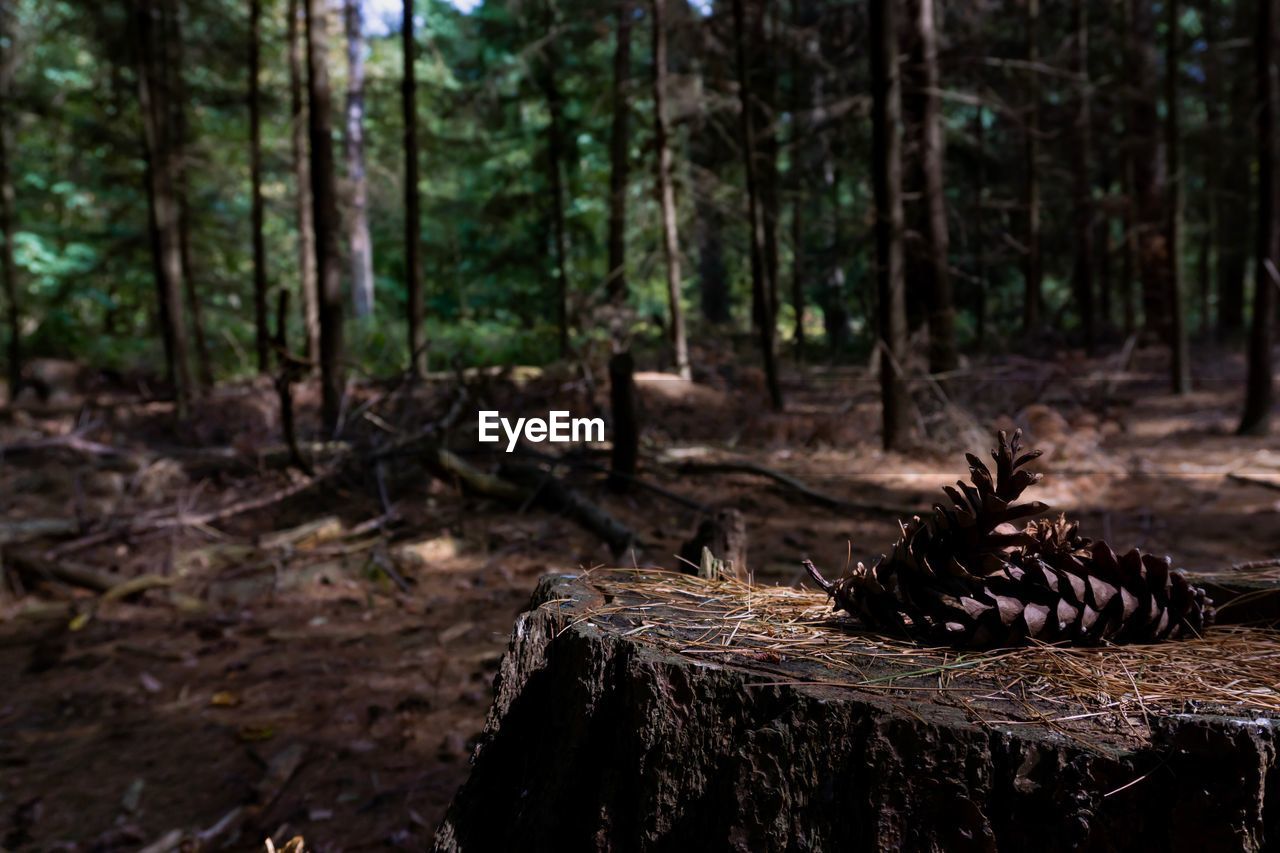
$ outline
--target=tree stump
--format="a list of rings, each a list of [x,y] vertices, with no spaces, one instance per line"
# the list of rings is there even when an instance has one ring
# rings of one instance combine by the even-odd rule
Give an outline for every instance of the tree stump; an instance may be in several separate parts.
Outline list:
[[[528,611],[519,616],[496,682],[496,697],[467,781],[457,794],[434,840],[437,851],[716,850],[1274,850],[1280,842],[1280,703],[1276,633],[1225,627],[1201,640],[1119,649],[1030,648],[1000,653],[958,655],[855,632],[846,619],[832,618],[822,594],[662,573],[595,572],[542,579]],[[1205,704],[1200,693],[1239,690],[1240,703]]]

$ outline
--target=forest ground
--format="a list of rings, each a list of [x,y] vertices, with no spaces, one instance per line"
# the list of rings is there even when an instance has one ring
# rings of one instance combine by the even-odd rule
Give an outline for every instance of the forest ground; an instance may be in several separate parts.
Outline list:
[[[299,476],[267,464],[257,451],[278,441],[275,394],[266,381],[221,387],[178,432],[167,405],[111,388],[0,413],[0,516],[8,526],[29,519],[74,520],[73,530],[8,545],[7,553],[57,550],[56,558],[127,578],[151,573],[172,584],[115,600],[56,581],[34,583],[10,570],[0,585],[0,847],[68,850],[175,849],[182,840],[209,849],[259,849],[261,838],[302,833],[316,851],[425,846],[467,769],[468,752],[483,723],[493,676],[513,622],[541,573],[609,564],[678,566],[674,555],[696,525],[698,513],[647,490],[612,496],[601,487],[602,451],[579,447],[563,476],[637,532],[642,546],[615,561],[595,536],[564,517],[466,495],[454,483],[432,476],[408,453],[354,467],[294,497],[203,524],[164,524],[178,509],[190,512],[271,494]],[[1040,499],[1081,519],[1085,534],[1172,555],[1177,565],[1203,571],[1278,555],[1280,468],[1277,442],[1233,436],[1244,365],[1216,351],[1197,352],[1198,390],[1180,399],[1166,394],[1163,351],[1152,349],[1122,365],[1118,357],[992,358],[944,382],[915,388],[925,440],[910,454],[879,450],[877,388],[864,368],[792,367],[785,373],[788,413],[768,413],[759,372],[701,354],[698,385],[646,373],[638,377],[645,421],[641,477],[702,504],[738,507],[748,520],[751,570],[759,583],[799,583],[804,555],[837,575],[848,557],[875,558],[897,533],[893,506],[929,506],[965,469],[959,450],[989,446],[991,428],[1021,426],[1046,453]],[[608,390],[580,374],[550,370],[471,376],[462,415],[446,440],[477,466],[501,459],[475,445],[475,409],[496,408],[508,416],[568,407],[576,416],[605,410]],[[443,379],[416,387],[360,385],[351,411],[369,406],[349,432],[356,454],[443,416],[458,383]],[[885,510],[826,509],[755,473],[695,473],[680,465],[687,460],[752,460],[846,501],[885,504]],[[314,426],[315,388],[297,390],[303,433]],[[75,449],[44,440],[73,432],[95,445]]]

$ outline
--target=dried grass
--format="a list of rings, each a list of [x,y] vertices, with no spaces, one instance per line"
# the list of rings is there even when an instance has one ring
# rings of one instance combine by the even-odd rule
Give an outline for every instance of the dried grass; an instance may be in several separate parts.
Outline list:
[[[1155,715],[1193,711],[1280,714],[1280,631],[1239,626],[1217,626],[1201,638],[1147,645],[1076,648],[1042,645],[974,653],[926,647],[857,630],[852,620],[833,614],[823,593],[787,587],[758,586],[734,580],[710,581],[687,575],[649,570],[595,571],[588,578],[608,602],[575,615],[574,623],[591,620],[607,623],[639,641],[685,655],[745,664],[781,677],[753,685],[814,684],[877,691],[933,692],[968,709],[980,721],[993,724],[1058,723],[1099,719],[1134,731]],[[1009,719],[992,719],[990,708],[1009,702]]]

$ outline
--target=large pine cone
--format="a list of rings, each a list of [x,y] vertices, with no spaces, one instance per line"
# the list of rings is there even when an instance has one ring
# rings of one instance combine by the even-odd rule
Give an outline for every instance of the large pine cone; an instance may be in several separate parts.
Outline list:
[[[977,457],[967,454],[971,482],[945,488],[953,506],[936,505],[927,520],[917,516],[901,526],[902,534],[887,557],[883,555],[869,570],[860,562],[853,574],[831,584],[806,560],[808,571],[833,599],[835,608],[855,615],[869,627],[932,642],[969,648],[1016,645],[1036,641],[1091,645],[1103,642],[1138,643],[1197,635],[1213,620],[1212,602],[1166,559],[1141,554],[1136,548],[1119,558],[1107,544],[1080,537],[1077,524],[1062,518],[1027,522],[1020,530],[1010,522],[1046,512],[1042,502],[1014,503],[1024,490],[1042,478],[1022,467],[1041,455],[1038,450],[1019,455],[1021,430],[1009,440],[1003,431],[997,434],[996,477]]]

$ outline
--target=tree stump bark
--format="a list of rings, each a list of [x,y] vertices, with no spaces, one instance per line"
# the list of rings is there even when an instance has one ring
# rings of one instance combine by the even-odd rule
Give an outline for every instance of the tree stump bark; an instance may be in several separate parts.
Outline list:
[[[981,681],[958,695],[936,689],[942,675],[906,669],[892,654],[867,658],[860,688],[845,686],[849,674],[779,654],[690,644],[684,651],[653,640],[671,618],[696,606],[676,595],[668,604],[603,583],[608,574],[544,577],[528,611],[519,616],[496,682],[496,696],[469,778],[456,796],[434,839],[436,851],[717,850],[1280,850],[1280,719],[1256,712],[1162,713],[1110,725],[1105,715],[1052,723],[1033,701],[989,704]],[[833,628],[833,639],[856,641]]]

